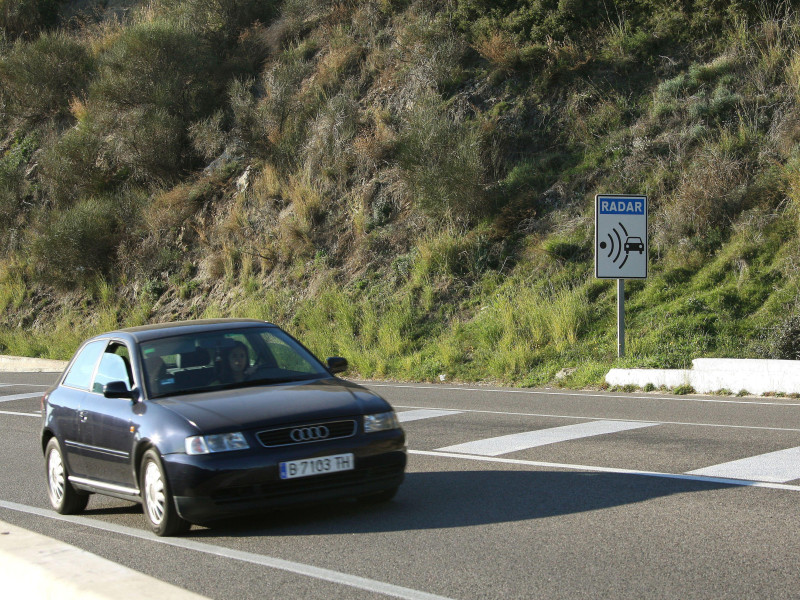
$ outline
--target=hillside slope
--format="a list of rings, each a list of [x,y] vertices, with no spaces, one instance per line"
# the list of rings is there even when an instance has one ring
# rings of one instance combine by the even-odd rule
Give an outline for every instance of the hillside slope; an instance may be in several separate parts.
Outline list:
[[[66,359],[85,335],[114,327],[181,318],[244,316],[270,319],[300,336],[318,355],[345,355],[362,377],[481,380],[540,386],[568,368],[561,385],[599,384],[609,366],[681,367],[697,356],[798,358],[800,343],[798,212],[800,197],[800,21],[795,2],[696,0],[452,0],[441,2],[394,0],[190,0],[118,1],[1,0],[0,19],[0,352]],[[647,193],[650,205],[651,266],[648,280],[627,282],[628,357],[616,360],[614,283],[593,278],[593,198],[596,193]]]

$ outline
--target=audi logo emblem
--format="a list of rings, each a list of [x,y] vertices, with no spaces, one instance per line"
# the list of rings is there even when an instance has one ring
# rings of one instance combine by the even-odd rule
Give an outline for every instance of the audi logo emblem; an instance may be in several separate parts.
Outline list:
[[[312,426],[293,429],[290,433],[291,439],[295,442],[303,442],[326,439],[330,434],[329,429],[323,425],[318,426]]]

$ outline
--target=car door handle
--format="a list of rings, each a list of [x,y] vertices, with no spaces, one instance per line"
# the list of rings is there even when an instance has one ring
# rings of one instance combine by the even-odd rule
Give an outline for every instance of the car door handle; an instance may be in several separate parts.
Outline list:
[[[88,421],[88,411],[81,410],[78,414],[79,415],[79,419],[81,423],[84,423]]]

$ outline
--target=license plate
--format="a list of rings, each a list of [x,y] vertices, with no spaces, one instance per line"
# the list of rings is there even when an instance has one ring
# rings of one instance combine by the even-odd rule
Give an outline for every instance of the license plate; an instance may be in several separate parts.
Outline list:
[[[279,463],[281,479],[290,479],[336,472],[354,470],[354,455],[350,453],[301,460],[289,461]]]

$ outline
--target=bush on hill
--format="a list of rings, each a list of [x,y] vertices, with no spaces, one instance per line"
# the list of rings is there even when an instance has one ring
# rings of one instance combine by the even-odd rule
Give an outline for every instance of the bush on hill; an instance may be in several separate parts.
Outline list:
[[[234,314],[274,318],[292,326],[320,354],[346,353],[364,376],[489,378],[532,385],[548,382],[565,366],[577,367],[566,384],[596,383],[615,356],[613,288],[592,276],[592,198],[597,192],[648,193],[651,207],[651,278],[628,283],[629,365],[679,367],[698,355],[766,356],[793,354],[786,341],[800,283],[796,245],[799,200],[800,18],[793,3],[708,0],[460,0],[444,3],[403,0],[357,2],[222,0],[157,0],[118,14],[74,19],[45,0],[0,0],[0,248],[6,266],[0,275],[3,322],[18,322],[25,310],[71,325],[79,313],[87,330],[99,324],[92,312],[102,306],[102,323]],[[45,320],[35,318],[13,347],[39,348]]]

